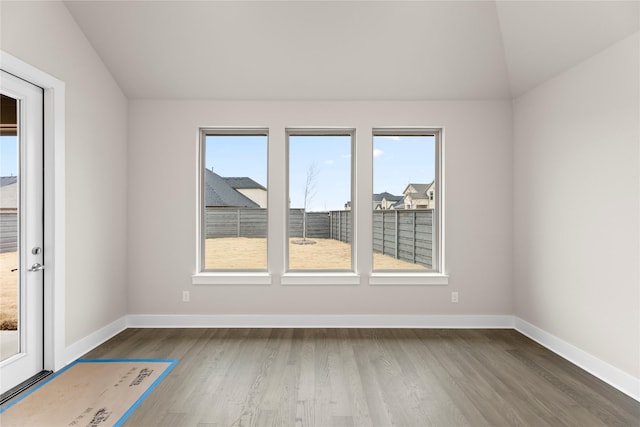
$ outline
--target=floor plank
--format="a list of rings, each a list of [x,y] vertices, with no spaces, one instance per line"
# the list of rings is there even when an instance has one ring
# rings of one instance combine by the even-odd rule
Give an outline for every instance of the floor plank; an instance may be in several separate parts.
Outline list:
[[[513,330],[337,329],[127,329],[83,357],[88,358],[175,358],[180,360],[174,369],[129,418],[125,425],[134,426],[374,426],[640,426],[640,404],[632,399]]]

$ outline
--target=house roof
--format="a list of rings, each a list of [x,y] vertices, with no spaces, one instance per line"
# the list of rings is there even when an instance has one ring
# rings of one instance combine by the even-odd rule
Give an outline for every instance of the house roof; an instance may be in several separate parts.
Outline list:
[[[205,206],[232,207],[250,207],[259,208],[259,205],[233,188],[226,180],[226,179],[211,171],[212,170],[205,169],[205,190],[204,188],[205,202]]]
[[[403,195],[407,193],[410,187],[413,187],[414,191],[409,193],[414,194],[418,194],[422,195],[426,194],[427,189],[431,186],[431,183],[426,184],[422,183],[409,183],[403,192]]]
[[[404,200],[401,200],[397,202],[391,207],[395,210],[405,209],[405,205]]]
[[[380,193],[374,193],[373,196],[373,201],[381,201],[385,199],[389,201],[398,201],[403,199],[403,196],[397,196],[387,192],[384,192]]]
[[[266,188],[252,179],[248,177],[222,177],[232,188],[237,189],[261,189],[266,191]]]
[[[9,177],[0,177],[0,187],[2,187],[13,184],[17,183],[17,176],[11,176]]]

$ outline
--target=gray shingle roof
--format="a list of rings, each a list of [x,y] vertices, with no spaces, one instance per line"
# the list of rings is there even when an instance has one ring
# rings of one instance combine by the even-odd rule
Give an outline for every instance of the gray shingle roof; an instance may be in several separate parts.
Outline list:
[[[222,177],[232,188],[237,189],[261,189],[266,191],[266,188],[252,179],[248,177]]]
[[[374,193],[373,196],[373,200],[376,201],[382,201],[382,199],[385,199],[389,201],[398,201],[403,199],[403,196],[396,196],[387,192],[384,192],[380,193]]]
[[[2,187],[13,184],[17,182],[17,177],[15,176],[12,176],[8,177],[0,177],[0,187]]]
[[[405,207],[404,200],[400,200],[393,205],[393,209],[398,210],[405,209]]]
[[[230,207],[246,207],[259,208],[259,205],[236,190],[222,177],[208,169],[205,169],[205,190],[204,188],[205,202],[205,206]]]
[[[415,189],[415,193],[423,195],[427,193],[426,192],[428,188],[431,184],[411,183],[410,183],[405,190],[406,192],[409,187],[413,187]]]

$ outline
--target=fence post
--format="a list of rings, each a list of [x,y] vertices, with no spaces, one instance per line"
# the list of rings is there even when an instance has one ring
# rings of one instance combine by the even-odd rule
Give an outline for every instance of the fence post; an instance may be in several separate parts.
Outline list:
[[[381,211],[382,215],[381,214],[382,220],[382,225],[381,223],[382,231],[382,242],[381,249],[383,256],[385,252],[385,211]]]
[[[332,239],[333,239],[333,211],[330,211],[329,214],[329,220],[330,218],[329,227],[329,238]]]
[[[416,262],[416,230],[417,224],[416,226],[417,218],[417,213],[415,210],[413,213],[413,227],[412,240],[413,260],[413,264],[417,263]]]
[[[398,252],[399,234],[399,211],[395,209],[395,258],[398,259],[399,251]]]

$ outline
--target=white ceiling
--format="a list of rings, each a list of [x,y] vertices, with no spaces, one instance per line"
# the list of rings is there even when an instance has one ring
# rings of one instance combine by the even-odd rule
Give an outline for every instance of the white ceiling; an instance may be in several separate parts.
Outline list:
[[[67,7],[123,90],[129,98],[260,100],[393,100],[510,98],[518,95],[639,30],[639,1],[530,1],[342,1],[66,1]]]

